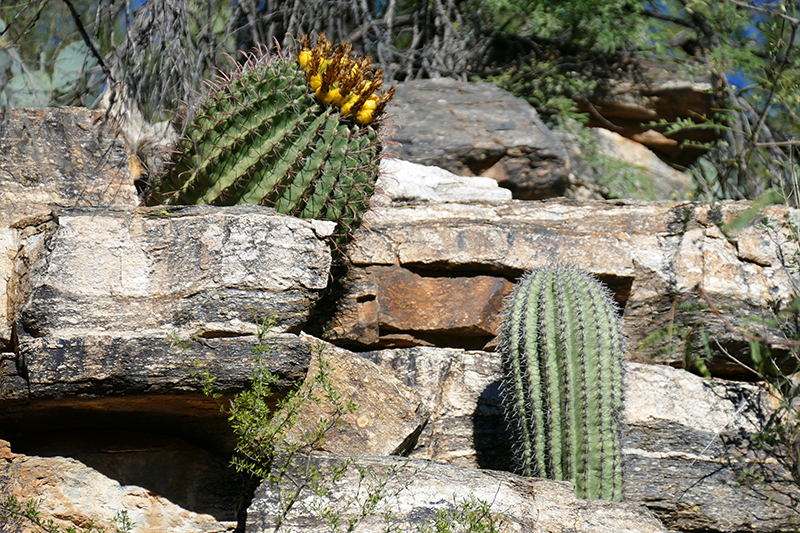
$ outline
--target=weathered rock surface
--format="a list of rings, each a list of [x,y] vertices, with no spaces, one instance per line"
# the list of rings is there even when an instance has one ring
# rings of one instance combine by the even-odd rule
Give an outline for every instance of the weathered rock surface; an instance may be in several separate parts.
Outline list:
[[[8,291],[14,261],[19,248],[17,226],[47,219],[53,207],[96,206],[136,206],[138,201],[129,167],[129,159],[124,140],[117,135],[118,129],[114,120],[106,121],[103,113],[74,108],[33,110],[0,110],[0,303],[0,345],[10,344],[13,312],[5,303],[9,297]]]
[[[227,406],[233,395],[248,386],[255,370],[254,348],[262,346],[255,337],[180,340],[172,345],[157,336],[87,336],[65,338],[22,338],[20,358],[2,368],[11,375],[0,376],[0,435],[14,444],[15,451],[29,455],[73,457],[125,485],[132,484],[161,495],[187,509],[202,512],[205,504],[213,506],[216,518],[236,521],[236,510],[230,498],[238,498],[244,481],[226,467],[236,440],[225,413],[220,412],[220,406]],[[278,377],[275,397],[267,399],[272,407],[288,389],[303,380],[320,341],[291,334],[280,334],[267,337],[268,351],[261,351],[263,368]],[[202,394],[204,371],[215,377],[214,390],[222,396],[216,401]]]
[[[686,199],[691,191],[692,181],[690,176],[671,167],[664,162],[642,143],[631,140],[617,133],[601,128],[591,128],[587,130],[596,141],[595,154],[584,154],[576,141],[566,142],[573,155],[573,173],[580,174],[585,182],[601,184],[604,188],[602,191],[605,198],[615,198],[619,197],[642,200],[679,200]],[[577,156],[588,156],[592,159],[603,159],[628,165],[624,173],[617,171],[603,176],[587,165],[581,164]]]
[[[267,209],[250,206],[215,209],[200,207],[170,208],[144,208],[137,210],[65,210],[58,217],[54,233],[45,237],[49,251],[31,261],[26,297],[19,318],[22,330],[33,336],[71,336],[109,332],[126,332],[212,336],[255,334],[254,317],[275,316],[279,331],[299,330],[327,284],[331,258],[327,245],[320,239],[309,222],[281,215]]]
[[[566,148],[541,121],[533,108],[528,103],[489,83],[467,83],[445,78],[431,80],[416,80],[398,84],[391,111],[396,114],[397,130],[393,132],[394,140],[401,144],[397,149],[398,157],[417,163],[437,166],[462,176],[486,176],[495,179],[504,187],[511,189],[516,198],[542,198],[562,195],[568,185],[569,164]]]
[[[124,141],[114,120],[107,120],[103,112],[76,108],[0,110],[0,227],[7,228],[23,219],[48,216],[53,207],[108,206],[136,206],[138,202],[129,167],[129,158]]]
[[[154,336],[83,336],[66,339],[29,337],[22,340],[23,369],[12,377],[21,382],[18,396],[8,396],[0,389],[0,435],[14,443],[15,449],[28,455],[53,457],[59,455],[72,457],[125,485],[137,485],[194,512],[211,514],[219,520],[235,520],[236,503],[248,484],[226,466],[236,440],[220,405],[227,406],[231,396],[248,386],[257,367],[253,353],[257,347],[263,369],[279,377],[275,396],[265,399],[273,409],[284,392],[308,376],[311,381],[320,371],[318,355],[328,364],[327,383],[347,402],[356,402],[358,409],[339,418],[339,423],[328,432],[321,449],[342,453],[392,454],[409,452],[427,421],[427,410],[413,390],[368,360],[307,335],[279,334],[268,336],[260,343],[253,337],[177,340],[173,346]],[[333,419],[332,407],[320,389],[313,393],[324,401],[304,404],[297,430],[315,428],[321,420]],[[214,376],[214,391],[222,395],[218,402],[203,396],[201,372]]]
[[[590,116],[589,126],[610,129],[643,144],[678,164],[689,165],[703,150],[689,148],[681,149],[679,145],[682,140],[709,141],[717,136],[711,129],[696,129],[678,133],[667,138],[653,130],[646,124],[662,119],[673,121],[679,118],[693,118],[710,115],[712,111],[712,99],[713,79],[709,76],[697,78],[680,71],[680,67],[641,62],[641,73],[630,78],[609,83],[608,87],[599,89],[579,103],[579,109]]]
[[[290,433],[291,440],[301,445],[306,443],[307,435],[312,434],[322,421],[339,421],[326,432],[324,440],[315,449],[343,455],[405,455],[413,449],[428,420],[428,410],[414,390],[409,388],[395,376],[388,374],[372,362],[347,351],[303,335],[304,340],[318,343],[318,354],[322,357],[312,359],[305,383],[314,383],[322,371],[326,374],[325,379],[343,402],[352,402],[357,410],[350,412],[338,412],[329,395],[320,390],[313,392],[321,401],[307,403],[300,412],[297,426]],[[300,432],[306,431],[305,438]]]
[[[381,162],[381,174],[377,183],[377,194],[372,201],[378,205],[394,204],[399,205],[410,203],[451,201],[462,202],[496,200],[510,200],[512,196],[510,190],[499,187],[496,180],[485,177],[461,177],[439,167],[423,165],[402,160],[384,158]]]
[[[570,484],[521,477],[502,472],[482,471],[423,461],[398,458],[357,457],[348,467],[343,477],[336,483],[329,486],[330,492],[323,499],[304,492],[293,506],[284,523],[285,530],[300,530],[311,533],[331,531],[330,523],[321,516],[320,509],[328,508],[345,523],[352,518],[358,520],[354,531],[361,533],[379,533],[387,530],[408,532],[415,531],[427,521],[430,528],[438,513],[457,512],[466,501],[489,503],[494,525],[500,524],[503,531],[525,533],[535,532],[560,533],[579,531],[589,533],[614,533],[622,531],[653,533],[666,531],[657,520],[639,506],[626,503],[618,504],[597,500],[576,500]],[[286,488],[278,484],[263,483],[259,488],[247,514],[247,533],[266,533],[274,530],[274,520],[285,503]],[[326,472],[344,461],[343,457],[320,455],[315,457],[318,465]],[[466,526],[468,522],[464,516],[454,513],[444,522]],[[304,471],[295,469],[291,472],[300,479]],[[371,509],[369,499],[381,498]],[[385,512],[391,513],[390,523],[385,519]]]
[[[646,505],[670,528],[686,531],[788,531],[795,516],[791,506],[800,496],[800,489],[792,483],[786,469],[752,449],[750,440],[763,426],[772,410],[771,398],[763,388],[752,385],[722,381],[711,383],[685,371],[662,366],[627,363],[625,378],[623,432],[624,495],[626,500]],[[376,351],[364,355],[394,374],[419,394],[432,415],[411,457],[442,461],[465,467],[510,470],[510,438],[506,431],[499,391],[501,364],[498,353],[419,347],[415,348]],[[738,481],[748,468],[765,476],[766,487],[756,480]]]
[[[219,533],[233,530],[236,525],[235,516],[221,522],[207,512],[192,512],[185,510],[161,495],[132,484],[124,485],[75,459],[66,457],[39,457],[13,453],[8,442],[0,440],[0,501],[5,501],[7,497],[14,496],[20,501],[39,500],[39,508],[45,518],[52,518],[60,528],[84,528],[91,520],[96,527],[115,530],[111,521],[116,513],[125,510],[137,533]],[[157,464],[140,464],[139,469],[146,469],[141,475],[158,475]],[[176,449],[172,460],[185,461],[187,451]],[[116,458],[114,449],[105,449],[97,453]],[[203,499],[208,495],[201,492],[188,496]],[[147,445],[153,447],[165,444],[150,440]],[[188,469],[187,479],[198,474]],[[200,463],[190,461],[196,469]],[[208,469],[214,468],[207,464]]]
[[[513,201],[500,203],[413,205],[377,208],[367,218],[368,231],[359,232],[349,255],[353,265],[338,289],[335,305],[328,305],[328,338],[362,347],[431,345],[481,348],[495,330],[477,324],[496,324],[506,280],[515,280],[524,270],[555,262],[572,263],[595,274],[610,287],[624,310],[624,323],[634,355],[680,366],[685,364],[681,351],[667,348],[675,340],[664,336],[639,349],[642,342],[672,319],[684,333],[700,322],[709,334],[720,342],[709,368],[720,375],[741,376],[741,366],[730,361],[724,350],[747,361],[747,345],[736,325],[773,317],[774,306],[785,306],[791,299],[791,284],[776,243],[781,242],[783,257],[790,256],[796,245],[787,239],[785,228],[776,236],[753,224],[729,240],[720,229],[750,207],[745,202],[659,204],[627,202],[579,203],[560,201],[538,203]],[[484,293],[490,296],[467,317],[461,317],[472,294],[466,289],[483,277],[492,277],[496,290]],[[412,312],[401,323],[395,310],[414,307],[437,310],[437,324],[452,324],[430,332],[430,323],[423,312],[416,324]],[[762,213],[780,226],[789,208],[772,206]],[[692,300],[696,305],[673,310],[673,303]],[[781,333],[759,325],[777,339]],[[447,344],[456,335],[460,340],[458,344]],[[706,304],[705,294],[715,307]],[[438,288],[429,294],[429,286]]]

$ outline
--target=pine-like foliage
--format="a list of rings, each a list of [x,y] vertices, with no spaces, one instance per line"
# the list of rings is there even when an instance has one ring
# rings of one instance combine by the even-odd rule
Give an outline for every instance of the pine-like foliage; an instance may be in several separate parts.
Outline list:
[[[521,475],[572,481],[577,497],[622,500],[622,471],[618,421],[622,405],[622,342],[614,304],[605,288],[589,274],[571,267],[558,266],[534,270],[519,281],[509,300],[501,330],[501,350],[504,373],[502,385],[506,417],[513,436],[515,462]]]
[[[379,172],[381,145],[377,120],[394,91],[379,96],[383,73],[372,71],[369,58],[352,59],[347,44],[334,49],[321,34],[314,49],[307,38],[297,61],[280,57],[272,59],[266,53],[250,54],[244,66],[210,86],[210,91],[198,106],[190,111],[189,124],[177,150],[171,173],[156,182],[146,201],[147,205],[170,204],[200,204],[217,205],[256,204],[273,207],[279,212],[304,218],[319,218],[337,222],[334,243],[342,244],[349,240],[368,207]]]

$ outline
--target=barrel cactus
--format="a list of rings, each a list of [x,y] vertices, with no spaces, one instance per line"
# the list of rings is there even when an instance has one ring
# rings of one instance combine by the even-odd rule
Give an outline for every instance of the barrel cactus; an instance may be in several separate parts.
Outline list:
[[[189,122],[175,154],[170,172],[156,180],[145,201],[147,205],[172,204],[201,204],[220,205],[255,204],[273,207],[279,212],[304,218],[326,219],[337,223],[333,239],[337,245],[346,242],[361,222],[361,216],[368,207],[378,174],[382,145],[379,133],[380,118],[394,90],[381,94],[383,71],[373,72],[370,57],[358,59],[351,57],[349,44],[343,44],[334,49],[322,33],[312,48],[309,38],[303,37],[296,60],[278,54],[275,58],[262,50],[248,54],[243,65],[209,85],[200,102],[187,113]]]
[[[515,462],[520,474],[573,482],[577,497],[622,500],[622,469],[618,418],[622,407],[622,342],[615,305],[605,288],[589,274],[572,267],[557,266],[535,269],[520,280],[510,296],[501,328],[500,344],[503,366],[502,390],[507,421],[512,434]]]

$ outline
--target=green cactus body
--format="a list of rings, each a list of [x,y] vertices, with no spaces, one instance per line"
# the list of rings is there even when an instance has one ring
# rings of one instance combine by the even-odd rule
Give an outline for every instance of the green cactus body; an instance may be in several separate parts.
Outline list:
[[[535,270],[521,279],[510,296],[501,330],[501,350],[504,372],[502,386],[506,415],[514,442],[515,461],[520,474],[573,482],[577,497],[622,500],[622,469],[618,420],[622,407],[622,342],[615,305],[604,287],[587,273],[571,267],[558,266]]]
[[[145,200],[146,205],[173,204],[199,204],[220,205],[255,204],[273,207],[279,212],[300,217],[330,220],[337,222],[333,237],[335,245],[346,243],[360,224],[362,214],[367,210],[379,172],[381,143],[374,117],[380,114],[391,95],[375,96],[359,121],[317,96],[307,81],[314,72],[293,60],[268,58],[262,55],[252,55],[245,67],[214,85],[204,99],[192,112],[193,116],[175,153],[171,172],[157,181]],[[363,88],[373,77],[368,67],[354,68],[355,61],[340,55],[336,61],[349,68],[345,74],[360,82],[363,95],[381,86],[377,81]],[[323,54],[331,51],[326,41],[327,49],[315,49],[315,68],[324,70],[327,64]]]

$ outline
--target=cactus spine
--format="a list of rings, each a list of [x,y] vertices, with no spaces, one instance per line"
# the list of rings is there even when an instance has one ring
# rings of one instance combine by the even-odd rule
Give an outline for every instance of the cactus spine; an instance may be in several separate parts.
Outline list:
[[[351,58],[349,44],[341,45],[335,50],[321,34],[315,47],[310,48],[310,40],[304,37],[297,61],[279,57],[273,59],[262,51],[248,55],[246,64],[208,87],[209,91],[191,113],[192,117],[174,157],[172,171],[154,184],[145,201],[147,205],[170,204],[208,204],[215,205],[258,204],[273,207],[279,212],[305,218],[319,218],[338,222],[333,239],[337,245],[345,243],[360,224],[362,215],[368,208],[378,175],[381,149],[378,120],[394,89],[381,96],[382,72],[372,73],[369,57],[358,60]]]
[[[503,365],[502,386],[506,416],[514,441],[514,456],[520,474],[569,481],[574,484],[577,497],[622,500],[622,472],[618,420],[622,406],[622,342],[614,304],[605,288],[588,274],[572,267],[558,266],[537,269],[522,278],[516,286],[509,300],[501,328],[501,350]]]

